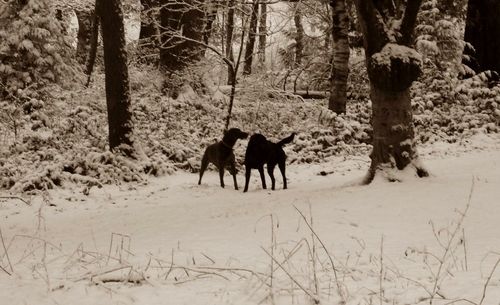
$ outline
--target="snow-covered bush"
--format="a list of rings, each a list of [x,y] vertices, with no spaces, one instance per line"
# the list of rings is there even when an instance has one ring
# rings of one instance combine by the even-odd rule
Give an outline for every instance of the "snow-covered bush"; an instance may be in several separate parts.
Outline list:
[[[24,95],[31,96],[28,91],[33,91],[49,83],[67,81],[73,70],[71,63],[72,49],[68,38],[65,33],[62,23],[58,20],[50,0],[31,0],[27,1],[11,1],[4,5],[3,15],[0,24],[0,78],[1,84],[0,93],[2,97],[22,96]]]
[[[455,75],[459,73],[464,74],[470,70],[461,63],[462,53],[465,43],[462,38],[464,26],[464,22],[462,18],[458,18],[461,14],[455,10],[455,4],[451,3],[443,3],[444,1],[429,0],[423,2],[418,16],[419,22],[416,28],[417,37],[416,40],[416,49],[427,59],[431,62],[442,72],[451,73]]]

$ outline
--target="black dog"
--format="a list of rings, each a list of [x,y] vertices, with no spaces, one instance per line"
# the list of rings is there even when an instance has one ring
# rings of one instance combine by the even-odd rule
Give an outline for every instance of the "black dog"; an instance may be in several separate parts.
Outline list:
[[[276,165],[278,165],[283,178],[284,189],[287,189],[287,182],[285,174],[285,162],[287,157],[283,149],[283,146],[293,141],[296,133],[292,133],[289,137],[283,139],[277,143],[273,143],[269,141],[261,134],[255,134],[251,136],[246,151],[244,165],[245,163],[245,185],[244,192],[247,192],[250,177],[251,169],[258,169],[262,182],[262,187],[266,190],[266,185],[263,167],[267,163],[267,170],[272,182],[272,190],[275,190],[275,180],[273,172]]]
[[[202,177],[209,163],[213,163],[219,170],[221,188],[225,186],[223,180],[224,170],[226,166],[229,166],[229,171],[233,176],[235,189],[238,190],[236,175],[235,157],[233,151],[233,147],[238,139],[244,139],[248,137],[248,133],[246,133],[237,128],[232,128],[225,132],[222,141],[208,146],[205,151],[202,159],[199,180],[198,184],[201,184]]]

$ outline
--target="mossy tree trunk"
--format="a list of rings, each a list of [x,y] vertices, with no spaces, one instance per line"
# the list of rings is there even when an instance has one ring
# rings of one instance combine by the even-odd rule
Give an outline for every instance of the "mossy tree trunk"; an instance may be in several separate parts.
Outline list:
[[[397,170],[402,170],[412,165],[419,177],[428,176],[427,172],[419,162],[414,140],[414,130],[410,97],[410,89],[412,82],[418,78],[421,72],[421,57],[412,47],[413,35],[417,14],[420,8],[421,0],[409,0],[405,7],[394,7],[394,2],[379,0],[356,0],[355,3],[359,20],[363,34],[367,68],[370,81],[370,95],[372,102],[373,148],[371,155],[371,165],[366,179],[367,183],[371,182],[378,171],[391,181],[399,180]],[[389,26],[395,22],[394,18],[399,19],[400,27],[396,29]],[[404,14],[399,18],[399,12],[404,9]]]
[[[100,17],[102,28],[104,56],[106,96],[109,133],[109,146],[112,151],[121,153],[129,157],[135,157],[132,120],[131,99],[129,89],[129,83],[124,25],[123,22],[123,14],[120,0],[97,0],[96,4],[96,9]]]
[[[350,53],[348,37],[349,21],[349,16],[346,7],[345,0],[330,0],[330,4],[332,11],[332,27],[333,51],[331,91],[329,99],[329,109],[338,114],[345,113],[346,111],[347,97],[347,84],[349,72],[349,57]]]

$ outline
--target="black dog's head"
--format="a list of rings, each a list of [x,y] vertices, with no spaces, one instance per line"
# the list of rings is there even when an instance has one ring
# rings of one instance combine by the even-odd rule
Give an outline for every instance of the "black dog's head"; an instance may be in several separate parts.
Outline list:
[[[248,133],[244,132],[237,128],[232,128],[224,132],[224,136],[222,141],[226,144],[232,147],[236,142],[239,139],[245,139],[248,137]]]

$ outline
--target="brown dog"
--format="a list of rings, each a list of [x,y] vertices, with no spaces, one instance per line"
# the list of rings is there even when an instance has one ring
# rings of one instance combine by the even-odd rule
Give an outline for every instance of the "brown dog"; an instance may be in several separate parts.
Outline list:
[[[198,184],[200,185],[204,172],[210,163],[214,164],[219,170],[220,181],[221,187],[225,187],[223,176],[225,167],[229,165],[229,171],[232,175],[235,189],[238,190],[236,175],[236,170],[235,157],[233,151],[233,147],[238,139],[244,139],[248,137],[248,133],[244,132],[237,128],[232,128],[224,132],[223,140],[207,147],[204,153],[201,164],[199,180]]]
[[[275,190],[275,184],[274,169],[277,164],[279,168],[283,178],[284,189],[287,189],[287,182],[285,172],[285,162],[287,157],[283,149],[283,146],[293,141],[296,133],[292,133],[289,137],[283,139],[277,143],[270,142],[262,134],[255,134],[250,137],[245,156],[245,185],[244,192],[247,192],[250,178],[251,169],[258,169],[261,179],[263,189],[266,189],[266,185],[264,173],[264,164],[267,164],[267,170],[272,182],[272,190]]]

